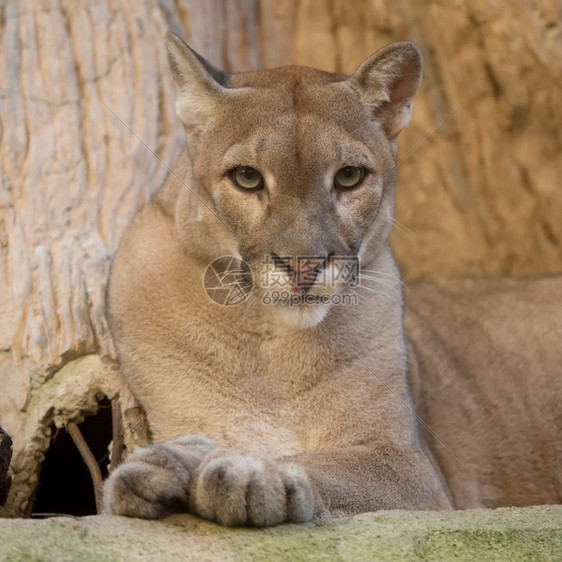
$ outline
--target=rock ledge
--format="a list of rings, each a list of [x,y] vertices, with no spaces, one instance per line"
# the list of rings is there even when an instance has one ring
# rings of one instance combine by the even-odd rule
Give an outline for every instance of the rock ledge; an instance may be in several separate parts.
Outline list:
[[[301,560],[335,561],[470,560],[559,560],[562,555],[562,506],[537,506],[539,507],[460,511],[449,513],[423,512],[382,512],[302,525],[286,525],[269,529],[226,529],[188,515],[176,515],[159,522],[154,522],[110,516],[74,517],[58,517],[44,520],[4,519],[0,524],[0,561],[42,561],[91,560],[96,561],[133,560],[262,561]]]

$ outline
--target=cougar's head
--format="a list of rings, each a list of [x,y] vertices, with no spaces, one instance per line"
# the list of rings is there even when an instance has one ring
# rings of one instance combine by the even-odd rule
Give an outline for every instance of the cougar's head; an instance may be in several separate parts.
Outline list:
[[[338,75],[303,67],[287,67],[248,73],[227,74],[215,68],[173,34],[167,34],[167,47],[171,69],[179,90],[175,109],[187,132],[187,170],[183,180],[187,188],[177,208],[176,223],[180,236],[210,261],[225,254],[240,257],[253,272],[253,287],[263,294],[273,291],[290,297],[290,303],[280,298],[277,309],[286,322],[297,327],[312,327],[323,319],[331,304],[331,297],[342,293],[353,279],[358,260],[371,261],[387,243],[394,203],[396,135],[409,123],[412,99],[420,84],[422,63],[419,49],[409,42],[391,44],[367,58],[351,76]]]

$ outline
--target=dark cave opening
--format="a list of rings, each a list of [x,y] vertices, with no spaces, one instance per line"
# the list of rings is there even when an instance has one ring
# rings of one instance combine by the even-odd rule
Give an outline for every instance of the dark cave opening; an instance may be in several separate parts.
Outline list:
[[[86,465],[68,432],[64,430],[56,430],[53,426],[53,436],[43,464],[32,510],[32,517],[42,517],[54,514],[67,514],[79,516],[96,514],[96,504],[92,480]],[[103,478],[107,478],[109,458],[105,458],[103,462],[98,462],[107,454],[109,445],[112,439],[112,419],[111,402],[106,397],[100,401],[97,414],[87,417],[78,426],[85,440],[99,464]]]

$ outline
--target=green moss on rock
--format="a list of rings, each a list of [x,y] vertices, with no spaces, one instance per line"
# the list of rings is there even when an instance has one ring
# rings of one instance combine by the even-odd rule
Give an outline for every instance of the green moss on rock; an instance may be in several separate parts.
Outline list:
[[[303,525],[288,525],[267,529],[232,529],[224,528],[188,515],[177,515],[155,522],[111,516],[53,518],[45,520],[4,519],[0,524],[0,561],[76,561],[153,560],[288,561],[345,561],[468,560],[560,560],[562,556],[562,506],[542,506],[522,509],[474,510],[445,513],[417,512],[382,512],[360,515],[352,518],[324,521]]]

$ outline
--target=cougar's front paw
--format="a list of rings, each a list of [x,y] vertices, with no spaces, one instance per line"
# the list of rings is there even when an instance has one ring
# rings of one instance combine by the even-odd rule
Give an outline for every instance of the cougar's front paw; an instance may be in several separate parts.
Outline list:
[[[162,443],[134,450],[127,460],[110,475],[104,486],[104,512],[113,514],[150,519],[161,518],[172,513],[188,511],[188,494],[190,478],[203,459],[210,454],[215,447],[211,440],[198,436],[186,436]]]
[[[248,525],[269,526],[287,522],[303,522],[311,519],[314,512],[314,496],[310,482],[305,472],[297,466],[239,454],[226,450],[217,450],[200,464],[190,483],[190,511],[210,520],[229,526]]]

